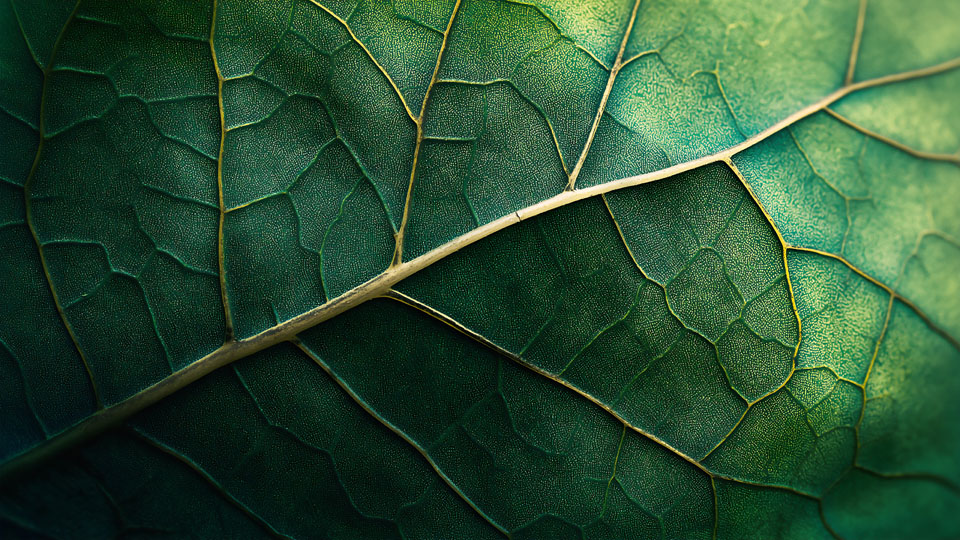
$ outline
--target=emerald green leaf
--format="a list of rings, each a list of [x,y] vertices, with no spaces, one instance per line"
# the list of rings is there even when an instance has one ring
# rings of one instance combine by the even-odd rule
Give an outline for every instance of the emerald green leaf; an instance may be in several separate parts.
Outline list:
[[[0,9],[0,449],[0,533],[12,537],[552,538],[956,538],[960,506],[960,145],[960,3],[870,0],[783,5],[741,1],[521,0],[182,1],[11,0]]]

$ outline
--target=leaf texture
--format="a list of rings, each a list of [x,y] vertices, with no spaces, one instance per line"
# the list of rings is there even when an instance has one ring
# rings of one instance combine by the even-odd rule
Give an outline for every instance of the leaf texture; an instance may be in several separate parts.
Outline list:
[[[576,0],[356,0],[73,2],[12,0],[0,7],[0,281],[0,531],[10,537],[571,538],[956,538],[960,505],[960,211],[960,2],[877,0],[804,2]]]

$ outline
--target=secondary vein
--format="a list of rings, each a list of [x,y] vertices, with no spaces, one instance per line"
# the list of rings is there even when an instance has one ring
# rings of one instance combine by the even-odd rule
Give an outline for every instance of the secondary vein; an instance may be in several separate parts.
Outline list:
[[[25,220],[36,247],[42,271],[58,315],[72,343],[80,358],[88,377],[96,408],[102,410],[104,405],[90,365],[74,331],[66,316],[65,310],[60,300],[49,269],[43,245],[35,228],[32,200],[32,191],[36,176],[46,145],[46,106],[48,101],[49,83],[55,60],[60,50],[66,31],[76,16],[82,0],[78,0],[56,38],[46,65],[42,69],[42,80],[38,130],[39,140],[34,158],[23,187]],[[29,44],[24,33],[24,40]]]
[[[423,99],[419,114],[414,120],[416,128],[416,139],[408,187],[406,194],[403,213],[398,231],[395,238],[395,249],[391,264],[391,268],[402,263],[402,257],[404,237],[408,220],[413,189],[417,171],[419,156],[424,138],[423,122],[428,102],[432,91],[436,84],[442,59],[447,46],[449,36],[456,16],[460,8],[461,0],[456,0],[445,30],[432,75]]]
[[[217,89],[219,124],[219,145],[217,159],[216,181],[218,196],[218,220],[217,243],[218,275],[221,299],[225,322],[226,342],[235,340],[234,328],[226,280],[224,252],[224,225],[226,211],[224,201],[223,176],[223,164],[224,146],[226,135],[225,119],[223,99],[223,88],[224,80],[219,65],[214,41],[215,35],[218,1],[213,0],[212,14],[210,31],[208,39],[212,62],[217,80]]]
[[[634,25],[641,0],[635,0],[629,21],[626,28],[606,85],[586,142],[582,151],[574,167],[569,176],[567,190],[575,190],[576,182],[591,147],[611,93],[616,79],[621,69],[627,62],[623,62],[623,56]]]

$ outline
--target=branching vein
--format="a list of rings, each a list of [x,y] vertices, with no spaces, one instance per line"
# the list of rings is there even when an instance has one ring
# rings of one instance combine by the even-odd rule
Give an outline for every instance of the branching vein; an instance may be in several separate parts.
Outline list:
[[[582,151],[574,167],[569,176],[567,190],[575,190],[576,181],[582,168],[594,139],[600,122],[606,109],[606,105],[613,88],[616,79],[621,69],[627,62],[623,62],[623,56],[632,31],[640,4],[640,0],[635,0],[632,11],[613,65],[610,70],[608,80],[606,85],[586,142]]]
[[[611,407],[596,397],[572,384],[564,379],[526,361],[522,357],[503,348],[453,318],[434,308],[396,290],[386,291],[382,296],[405,304],[447,325],[456,331],[512,361],[521,367],[564,387],[574,392],[596,406],[602,409],[626,427],[683,460],[711,478],[716,478],[736,483],[788,491],[807,498],[816,498],[811,494],[786,486],[759,483],[728,476],[709,469],[698,460],[686,454],[655,435],[631,423]]]
[[[43,246],[36,229],[32,203],[33,197],[32,191],[36,176],[44,151],[46,140],[46,108],[49,98],[49,83],[53,67],[68,28],[74,19],[82,1],[78,0],[57,37],[46,65],[42,70],[43,77],[40,100],[39,123],[39,141],[34,159],[23,187],[26,222],[37,249],[42,270],[58,315],[72,342],[84,366],[91,388],[97,409],[102,410],[104,405],[90,365],[74,331],[66,316],[63,305],[60,300],[50,272]]]
[[[905,144],[866,128],[841,115],[829,107],[825,107],[824,111],[837,120],[849,127],[871,138],[875,139],[901,151],[919,159],[948,162],[960,166],[960,152],[952,154],[946,154],[929,152],[915,149]]]
[[[859,49],[861,44],[867,6],[867,0],[860,0],[855,31],[849,59],[847,72],[845,76],[844,84],[849,85],[853,83],[859,53]]]
[[[395,242],[395,249],[391,264],[391,268],[402,263],[402,259],[404,236],[409,216],[411,201],[420,153],[424,136],[424,118],[431,93],[437,82],[438,74],[454,21],[460,7],[461,0],[456,0],[443,36],[440,49],[438,53],[435,66],[423,100],[419,114],[414,120],[416,127],[416,139],[409,181],[405,199],[403,214]]]
[[[509,531],[494,520],[475,504],[436,463],[424,447],[411,438],[407,434],[377,412],[343,380],[333,372],[329,365],[298,339],[294,338],[290,341],[295,345],[326,373],[352,400],[377,421],[397,435],[413,448],[427,461],[429,465],[451,490],[474,510],[477,514],[498,531],[509,537]]]

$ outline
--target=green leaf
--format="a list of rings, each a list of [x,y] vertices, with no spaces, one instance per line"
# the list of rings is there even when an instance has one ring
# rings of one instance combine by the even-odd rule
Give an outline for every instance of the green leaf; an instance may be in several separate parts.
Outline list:
[[[960,508],[960,207],[960,3],[832,0],[795,5],[728,0],[694,2],[611,0],[175,1],[13,0],[0,9],[0,431],[0,532],[13,537],[147,536],[357,538],[956,538]]]

